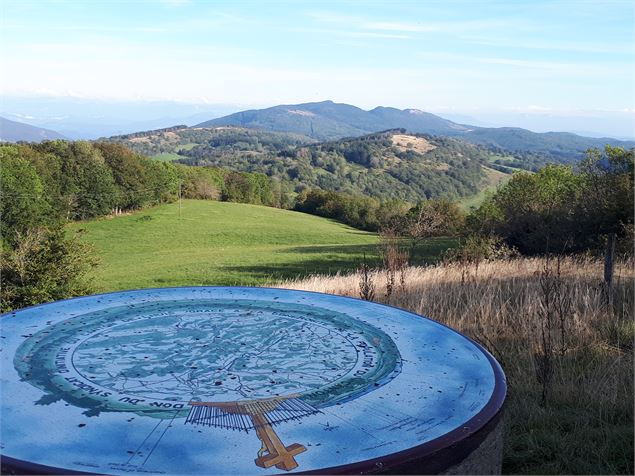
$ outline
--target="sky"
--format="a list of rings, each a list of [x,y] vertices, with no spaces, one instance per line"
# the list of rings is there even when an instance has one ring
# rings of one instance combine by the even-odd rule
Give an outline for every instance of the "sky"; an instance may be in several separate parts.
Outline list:
[[[371,1],[305,2],[158,0],[61,1],[1,0],[0,59],[1,63],[0,94],[3,98],[56,97],[106,101],[171,101],[200,104],[230,104],[236,107],[261,107],[331,99],[369,109],[378,105],[419,109],[494,123],[505,117],[530,116],[577,120],[591,116],[599,124],[608,121],[618,135],[634,135],[635,34],[633,2],[629,1]]]

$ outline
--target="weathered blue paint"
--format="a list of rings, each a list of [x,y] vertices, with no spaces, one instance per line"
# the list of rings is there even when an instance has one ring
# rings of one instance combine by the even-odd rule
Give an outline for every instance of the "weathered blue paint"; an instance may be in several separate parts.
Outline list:
[[[330,295],[278,289],[197,287],[140,290],[85,297],[38,306],[1,317],[1,454],[5,457],[70,470],[106,473],[266,474],[283,471],[307,471],[373,460],[439,440],[478,418],[492,401],[500,374],[492,358],[469,339],[435,322],[395,308]]]

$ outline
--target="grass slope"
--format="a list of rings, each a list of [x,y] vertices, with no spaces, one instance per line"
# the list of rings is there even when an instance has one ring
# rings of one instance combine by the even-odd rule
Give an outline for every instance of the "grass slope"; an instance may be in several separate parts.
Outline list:
[[[301,277],[316,273],[332,274],[354,270],[360,265],[364,257],[373,265],[379,264],[377,235],[355,229],[328,219],[291,211],[245,204],[196,200],[183,200],[180,219],[178,203],[165,205],[114,218],[105,218],[71,224],[71,230],[85,230],[84,239],[93,244],[101,263],[94,272],[96,291],[104,292],[125,289],[194,285],[265,285],[284,279]],[[419,245],[416,251],[417,262],[432,262],[437,260],[442,251],[457,243],[453,238],[436,238]]]
[[[364,253],[370,256],[376,255],[377,235],[360,231],[326,219],[296,212],[251,205],[210,201],[184,200],[180,219],[178,204],[165,205],[124,216],[101,219],[73,224],[71,228],[87,230],[83,238],[92,243],[102,262],[95,272],[97,287],[102,291],[148,287],[195,285],[249,285],[264,284],[277,279],[319,272],[325,273],[354,269],[361,261]]]

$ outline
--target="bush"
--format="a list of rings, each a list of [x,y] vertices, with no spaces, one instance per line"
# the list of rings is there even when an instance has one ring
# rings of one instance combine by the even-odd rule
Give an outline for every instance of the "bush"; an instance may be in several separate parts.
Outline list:
[[[379,227],[379,223],[377,215],[380,208],[380,203],[376,200],[368,197],[349,195],[347,194],[316,189],[302,191],[296,198],[295,210],[316,215],[335,219],[354,227],[371,231],[376,231]]]
[[[4,246],[0,254],[0,282],[2,290],[0,297],[0,309],[4,312],[32,305],[90,293],[92,289],[86,278],[88,271],[97,263],[91,254],[91,248],[75,236],[67,238],[61,224],[50,228],[32,228],[23,233],[18,231],[13,239],[14,247]]]
[[[478,266],[483,260],[498,259],[506,259],[518,256],[518,253],[515,249],[511,248],[501,239],[493,236],[473,235],[469,235],[467,238],[463,239],[458,247],[447,250],[444,254],[443,258],[446,263],[451,262],[456,262],[465,265],[474,265]]]

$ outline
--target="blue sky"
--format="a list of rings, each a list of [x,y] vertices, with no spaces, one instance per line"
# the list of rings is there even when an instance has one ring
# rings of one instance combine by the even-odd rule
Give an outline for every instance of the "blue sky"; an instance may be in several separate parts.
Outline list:
[[[215,2],[178,0],[134,1],[2,1],[1,60],[3,73],[0,86],[3,96],[67,96],[107,100],[157,100],[259,106],[330,99],[369,108],[380,105],[471,114],[509,112],[559,115],[609,114],[632,122],[634,95],[634,7],[631,1],[512,1],[490,2],[469,1],[335,2]]]

